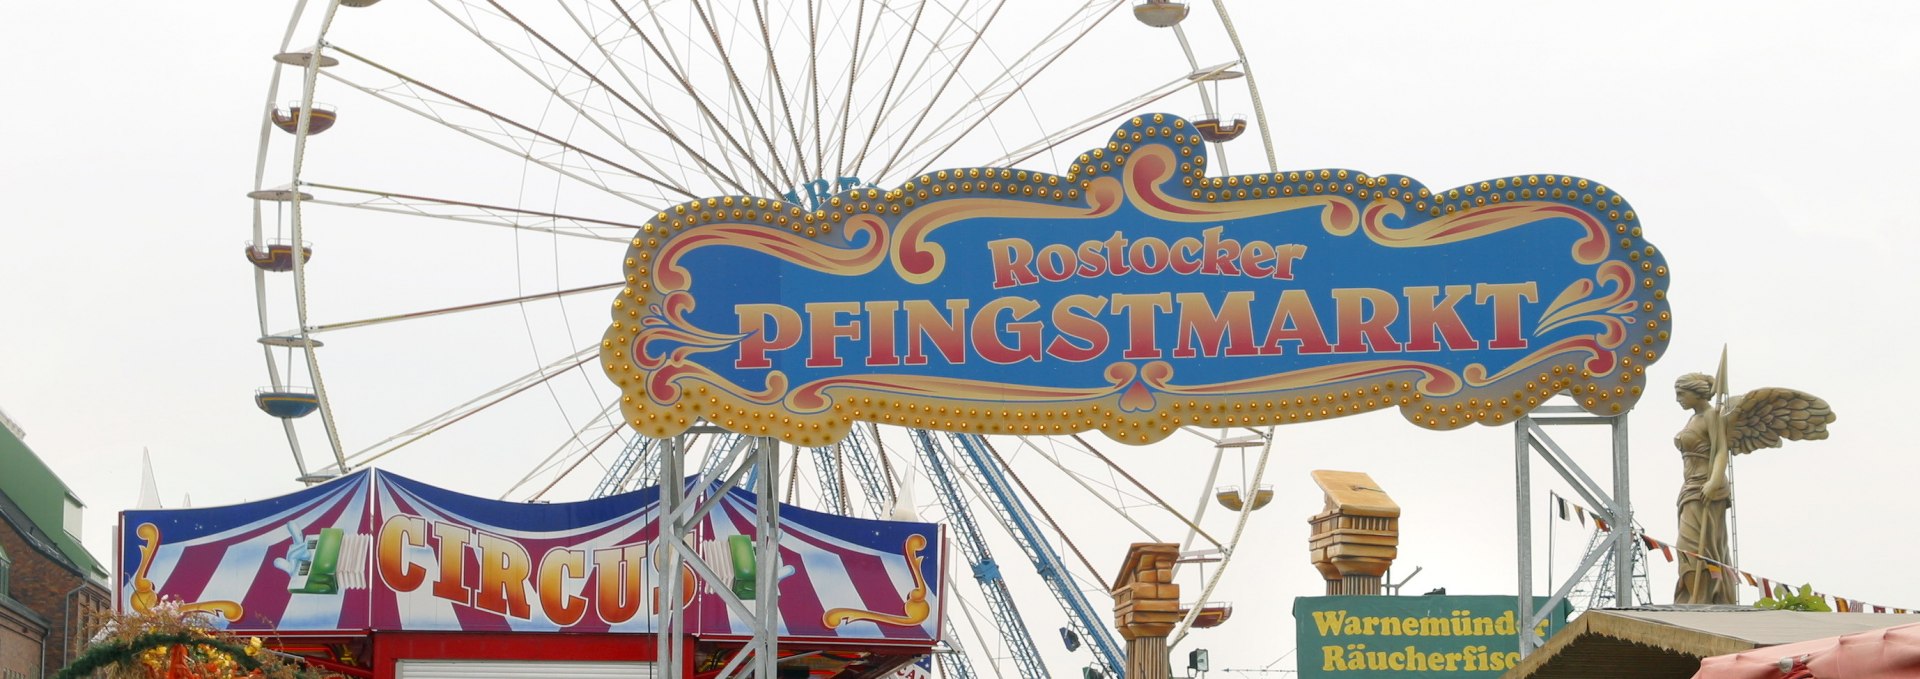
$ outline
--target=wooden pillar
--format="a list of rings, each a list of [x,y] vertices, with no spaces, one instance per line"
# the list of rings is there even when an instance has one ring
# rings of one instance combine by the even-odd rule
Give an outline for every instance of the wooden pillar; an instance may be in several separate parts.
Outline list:
[[[1363,472],[1317,470],[1311,474],[1326,496],[1325,510],[1311,518],[1310,551],[1313,563],[1327,582],[1326,595],[1377,595],[1382,593],[1381,579],[1397,555],[1399,507]]]
[[[1170,543],[1136,543],[1130,546],[1114,592],[1116,626],[1127,643],[1125,679],[1170,679],[1171,666],[1166,638],[1182,618],[1179,586],[1172,582],[1173,566],[1178,557],[1178,546]]]

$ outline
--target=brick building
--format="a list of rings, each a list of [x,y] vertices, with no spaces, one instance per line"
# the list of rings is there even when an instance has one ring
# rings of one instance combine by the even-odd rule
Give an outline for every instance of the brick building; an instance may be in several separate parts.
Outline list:
[[[0,679],[40,679],[54,674],[78,653],[111,609],[106,568],[81,545],[81,514],[85,506],[23,441],[24,433],[0,412]]]

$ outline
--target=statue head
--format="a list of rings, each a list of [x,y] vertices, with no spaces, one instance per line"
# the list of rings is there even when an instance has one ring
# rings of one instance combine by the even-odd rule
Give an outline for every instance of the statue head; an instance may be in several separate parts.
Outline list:
[[[1714,380],[1711,376],[1697,372],[1684,374],[1675,381],[1675,388],[1677,393],[1689,395],[1703,403],[1710,402],[1714,391]],[[1683,400],[1683,405],[1687,404]]]

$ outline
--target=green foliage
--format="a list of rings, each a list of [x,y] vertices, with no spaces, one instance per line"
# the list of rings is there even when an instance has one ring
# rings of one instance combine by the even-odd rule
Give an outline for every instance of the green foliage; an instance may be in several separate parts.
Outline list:
[[[150,609],[114,617],[75,660],[56,675],[56,679],[79,679],[85,677],[104,677],[108,679],[143,679],[168,676],[176,669],[199,679],[315,679],[327,675],[294,657],[268,650],[259,637],[239,638],[208,626],[205,614],[182,610],[180,603],[169,599]]]
[[[117,665],[133,665],[141,662],[143,653],[151,649],[185,645],[223,654],[246,672],[261,670],[261,663],[250,655],[245,647],[196,632],[178,632],[156,631],[129,638],[113,638],[91,645],[72,663],[58,673],[54,679],[76,679],[93,676],[95,672]]]
[[[1809,585],[1802,585],[1796,594],[1784,585],[1776,585],[1774,596],[1762,598],[1754,605],[1765,609],[1822,612],[1830,612],[1831,609],[1822,597],[1814,593]]]

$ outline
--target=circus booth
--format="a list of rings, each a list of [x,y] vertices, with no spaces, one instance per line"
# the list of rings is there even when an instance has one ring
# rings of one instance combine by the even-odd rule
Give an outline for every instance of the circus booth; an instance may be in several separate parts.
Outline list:
[[[907,676],[940,638],[944,609],[945,536],[936,524],[852,519],[782,505],[778,561],[759,559],[754,531],[755,496],[739,489],[720,494],[689,487],[689,495],[718,505],[685,539],[717,582],[696,577],[693,564],[682,565],[677,587],[659,583],[658,487],[588,501],[553,504],[502,502],[459,494],[389,473],[366,470],[278,498],[224,507],[124,512],[116,573],[123,613],[173,602],[232,634],[263,637],[269,645],[344,676],[411,679],[484,676],[653,677],[660,613],[680,605],[687,625],[682,654],[694,660],[681,677],[704,677],[724,666],[752,636],[748,614],[770,598],[779,606],[781,668],[803,676]],[[767,562],[779,568],[777,597],[755,592],[758,569]],[[724,586],[746,609],[730,606],[715,589]]]

